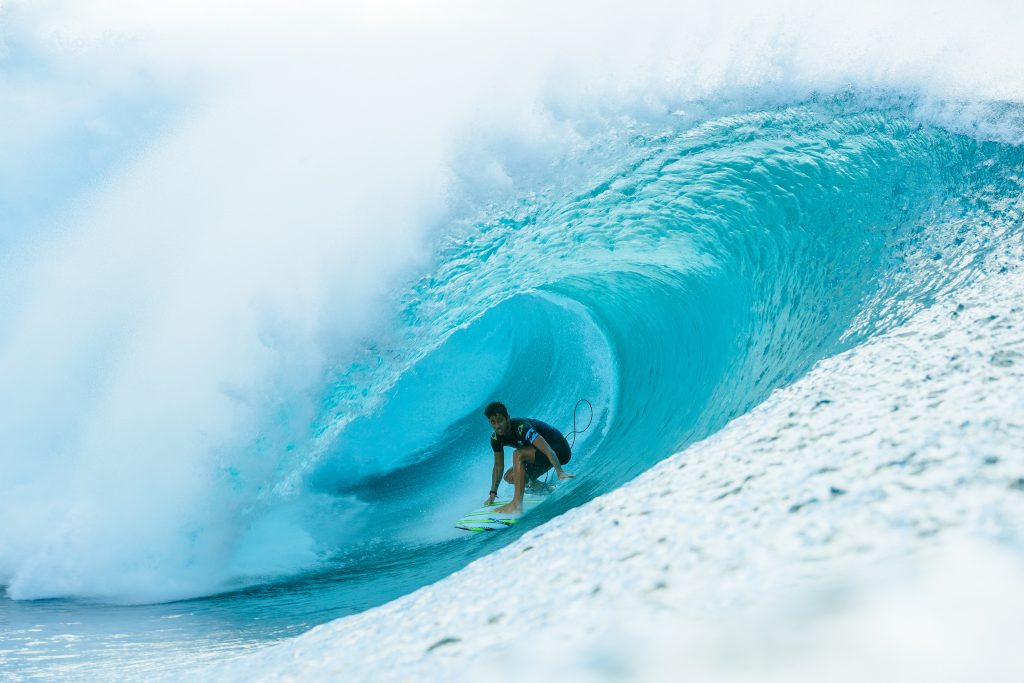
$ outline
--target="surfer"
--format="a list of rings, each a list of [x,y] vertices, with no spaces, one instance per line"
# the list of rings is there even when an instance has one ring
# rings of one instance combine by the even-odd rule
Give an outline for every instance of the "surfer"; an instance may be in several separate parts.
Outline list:
[[[492,505],[497,494],[497,488],[504,469],[504,446],[511,446],[515,448],[513,455],[513,466],[504,475],[504,480],[514,485],[514,494],[511,502],[495,510],[500,513],[514,513],[522,510],[522,502],[527,480],[534,482],[552,468],[560,480],[575,477],[562,469],[562,465],[568,463],[571,457],[571,448],[564,436],[553,427],[536,419],[510,418],[506,406],[499,402],[492,402],[485,407],[484,414],[494,431],[491,436],[491,445],[494,457],[490,495],[484,505]]]

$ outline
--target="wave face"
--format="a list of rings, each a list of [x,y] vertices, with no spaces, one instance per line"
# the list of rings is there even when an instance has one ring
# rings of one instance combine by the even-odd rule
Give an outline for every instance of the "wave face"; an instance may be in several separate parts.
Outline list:
[[[1020,240],[1024,126],[1015,86],[1018,70],[994,73],[990,91],[959,87],[946,60],[926,73],[887,52],[860,72],[816,67],[836,16],[810,29],[797,21],[791,51],[777,35],[763,35],[766,60],[749,51],[714,65],[716,12],[706,8],[696,22],[690,51],[662,64],[661,73],[697,73],[682,85],[644,80],[620,92],[614,85],[637,74],[625,66],[589,100],[570,76],[499,84],[530,105],[473,129],[464,115],[499,89],[473,91],[444,77],[456,66],[404,35],[375,40],[398,19],[370,20],[367,35],[312,40],[342,54],[304,54],[284,64],[328,62],[301,74],[245,52],[204,56],[211,63],[255,63],[261,79],[235,78],[197,114],[168,87],[159,92],[187,114],[155,114],[138,74],[88,80],[135,129],[80,168],[56,209],[44,200],[50,169],[18,168],[33,190],[20,205],[7,182],[0,195],[24,230],[1,232],[0,365],[0,518],[0,581],[11,599],[63,598],[133,604],[206,597],[195,610],[265,618],[272,636],[357,611],[440,578],[557,515],[619,486],[660,460],[717,430],[825,358],[898,324],[937,298],[998,267],[998,256]],[[580,397],[594,404],[593,425],[576,440],[571,470],[578,475],[519,528],[496,537],[465,539],[450,524],[485,497],[492,463],[481,408],[491,399],[568,431]],[[2,75],[53,79],[43,101],[61,101],[82,71],[7,60]],[[342,66],[344,78],[372,108],[317,99]],[[350,68],[361,59],[394,71],[399,95]],[[104,126],[54,136],[92,149]],[[184,89],[190,77],[157,60],[160,80]],[[950,59],[943,39],[917,45],[923,57]],[[619,25],[612,14],[591,28],[611,45]],[[475,44],[486,66],[494,31],[478,30]],[[402,70],[413,58],[426,60],[427,85]],[[760,24],[746,14],[726,23],[730,36]],[[641,30],[625,45],[677,43]],[[8,50],[24,61],[39,56],[8,35]],[[886,58],[901,77],[887,80],[870,70]],[[583,63],[605,54],[577,44],[569,50]],[[503,73],[532,72],[540,49]],[[561,44],[561,32],[544,27],[544,50]],[[523,20],[502,29],[533,37],[534,24]],[[264,138],[285,115],[294,129]],[[156,136],[139,162],[132,144]],[[100,105],[71,118],[105,118]],[[137,94],[127,105],[118,87]]]
[[[844,96],[696,121],[679,114],[658,127],[635,123],[626,135],[610,134],[562,163],[588,168],[587,183],[566,182],[464,222],[436,247],[434,265],[393,299],[396,313],[344,365],[327,365],[314,401],[300,394],[279,397],[263,431],[241,449],[222,453],[202,484],[205,503],[227,502],[227,510],[162,520],[178,557],[152,556],[140,585],[132,547],[118,542],[112,562],[96,566],[106,599],[168,597],[166,584],[187,577],[181,590],[186,597],[304,574],[362,576],[360,553],[372,553],[366,576],[386,562],[391,580],[405,589],[449,572],[494,546],[458,541],[450,520],[478,504],[489,480],[491,461],[481,406],[497,397],[517,414],[537,417],[570,431],[576,399],[593,402],[594,424],[577,441],[571,470],[579,474],[527,527],[621,485],[659,460],[716,430],[825,358],[905,319],[939,294],[984,272],[986,257],[1020,234],[1008,219],[1019,204],[1023,155],[1017,146],[976,140],[913,120],[913,110],[897,103],[881,109]],[[39,563],[60,568],[59,550],[23,544],[5,557],[8,591],[15,598],[95,591],[88,580],[69,586],[58,573],[39,572]],[[77,523],[88,537],[91,517],[68,509],[61,524]],[[143,535],[152,530],[127,524],[117,528]],[[294,428],[301,417],[312,426],[303,434]],[[121,596],[117,580],[132,588]]]
[[[970,263],[954,272],[928,265],[970,259],[989,242],[974,227],[957,229],[966,214],[981,212],[984,224],[996,225],[1002,212],[995,207],[1018,196],[1019,151],[1014,147],[986,144],[915,123],[897,109],[867,110],[831,101],[730,116],[666,131],[632,130],[621,167],[591,187],[530,202],[477,227],[469,237],[443,250],[438,269],[415,288],[402,315],[413,337],[443,336],[457,326],[460,337],[431,352],[422,363],[447,369],[425,373],[420,388],[407,388],[417,399],[398,408],[419,433],[421,424],[458,424],[457,442],[481,432],[459,461],[487,460],[478,409],[487,398],[502,397],[519,412],[568,426],[574,399],[587,396],[596,402],[598,435],[587,439],[578,463],[588,477],[573,487],[574,495],[595,495],[621,484],[667,454],[714,431],[808,369],[816,361],[901,321],[944,289],[973,275]],[[424,460],[439,456],[436,432],[412,449]],[[466,402],[454,409],[466,427],[439,408],[451,394]],[[459,392],[468,371],[475,394]],[[381,422],[407,424],[388,415]]]

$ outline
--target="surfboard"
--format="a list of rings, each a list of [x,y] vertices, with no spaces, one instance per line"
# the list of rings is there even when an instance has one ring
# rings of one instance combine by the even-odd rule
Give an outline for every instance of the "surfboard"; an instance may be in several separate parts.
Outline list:
[[[510,498],[496,500],[492,505],[479,508],[467,514],[455,522],[455,527],[464,530],[474,532],[491,531],[505,529],[518,523],[522,516],[538,505],[545,499],[546,495],[528,493],[524,495],[522,513],[508,514],[496,513],[496,509],[510,502]]]

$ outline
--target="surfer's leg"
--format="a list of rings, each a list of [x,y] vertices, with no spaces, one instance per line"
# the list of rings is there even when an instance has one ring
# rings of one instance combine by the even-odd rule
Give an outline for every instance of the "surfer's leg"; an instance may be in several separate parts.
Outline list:
[[[515,450],[513,457],[513,469],[514,495],[512,501],[508,504],[497,509],[496,512],[507,513],[517,512],[521,510],[526,481],[526,467],[533,462],[536,455],[536,449],[531,446],[526,446]]]

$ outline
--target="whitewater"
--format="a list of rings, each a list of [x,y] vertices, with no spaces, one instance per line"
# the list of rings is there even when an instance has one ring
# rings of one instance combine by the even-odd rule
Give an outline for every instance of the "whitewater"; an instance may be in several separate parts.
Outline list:
[[[0,519],[0,678],[13,680],[208,679],[470,680],[516,676],[588,680],[864,680],[1019,680],[1024,482],[1024,75],[1019,69],[1024,10],[1006,3],[861,3],[854,7],[742,3],[473,4],[185,3],[161,9],[56,0],[0,4]],[[592,402],[593,423],[575,442],[569,480],[512,530],[471,536],[452,523],[486,498],[492,464],[482,407],[492,399],[570,432],[578,398]]]

